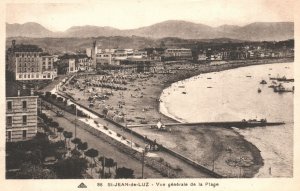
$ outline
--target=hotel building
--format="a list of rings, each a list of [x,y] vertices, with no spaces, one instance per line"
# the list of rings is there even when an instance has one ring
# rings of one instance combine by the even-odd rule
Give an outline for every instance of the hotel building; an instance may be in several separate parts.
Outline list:
[[[8,83],[6,85],[6,141],[11,142],[22,141],[32,139],[36,135],[37,131],[37,106],[38,96],[34,95],[32,90],[24,89],[16,89],[14,84]]]
[[[43,53],[42,49],[35,45],[26,45],[22,44],[16,45],[13,39],[12,46],[7,50],[6,59],[6,68],[13,76],[14,80],[21,81],[25,81],[48,80],[53,80],[57,75],[57,71],[53,66],[54,58],[48,54]]]

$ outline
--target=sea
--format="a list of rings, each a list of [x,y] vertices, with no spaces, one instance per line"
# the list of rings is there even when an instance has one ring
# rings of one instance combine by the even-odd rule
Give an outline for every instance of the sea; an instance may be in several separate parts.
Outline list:
[[[203,74],[181,81],[174,83],[162,92],[161,97],[160,111],[164,114],[172,118],[182,122],[201,122],[224,121],[237,121],[253,119],[267,119],[268,122],[275,122],[284,121],[285,125],[240,129],[232,127],[233,130],[237,131],[260,150],[264,163],[255,177],[293,177],[293,145],[294,109],[294,92],[276,93],[269,86],[273,84],[275,80],[270,80],[269,77],[282,77],[293,78],[294,74],[294,70],[293,63],[277,63],[275,64],[255,65],[217,72]],[[287,83],[282,83],[286,89],[292,89],[294,85],[294,81]],[[268,84],[260,84],[261,80],[265,80]],[[258,89],[261,90],[260,94]]]

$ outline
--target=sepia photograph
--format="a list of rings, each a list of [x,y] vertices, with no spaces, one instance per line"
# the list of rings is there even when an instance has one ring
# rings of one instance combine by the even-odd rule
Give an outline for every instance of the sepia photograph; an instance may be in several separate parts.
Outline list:
[[[295,55],[294,0],[279,1],[263,0],[189,0],[161,1],[131,0],[123,1],[93,0],[89,1],[44,2],[40,1],[9,1],[1,5],[5,11],[4,21],[3,70],[3,113],[3,171],[5,180],[44,179],[50,180],[81,179],[74,184],[74,189],[86,189],[89,185],[83,181],[89,179],[97,180],[94,186],[117,189],[134,189],[136,180],[172,180],[177,189],[187,189],[184,180],[197,180],[197,189],[215,188],[219,185],[218,180],[223,179],[263,180],[268,179],[293,179],[295,175],[294,144],[294,107],[295,79],[294,59]],[[149,185],[161,190],[173,188],[149,181],[139,187]],[[123,179],[130,180],[130,184]]]

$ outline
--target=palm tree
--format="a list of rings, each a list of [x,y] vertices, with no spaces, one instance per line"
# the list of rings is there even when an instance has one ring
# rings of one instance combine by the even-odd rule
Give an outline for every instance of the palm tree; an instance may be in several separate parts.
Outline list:
[[[92,166],[91,171],[92,174],[92,170],[94,166],[96,166],[95,156],[96,157],[97,157],[99,153],[98,150],[92,148],[88,150],[87,150],[84,154],[92,159],[93,159],[94,163]]]

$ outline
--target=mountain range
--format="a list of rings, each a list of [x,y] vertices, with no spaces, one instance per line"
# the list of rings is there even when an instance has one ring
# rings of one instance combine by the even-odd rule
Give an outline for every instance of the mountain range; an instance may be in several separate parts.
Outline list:
[[[294,38],[294,22],[256,22],[244,26],[230,25],[224,25],[217,27],[212,27],[207,25],[184,21],[176,20],[170,20],[148,26],[135,29],[122,30],[111,27],[104,27],[87,25],[85,26],[74,26],[62,32],[54,32],[37,23],[31,22],[20,24],[12,24],[6,23],[6,37],[23,37],[42,38],[46,37],[65,38],[82,38],[104,36],[104,37],[115,36],[137,36],[156,39],[168,37],[175,37],[185,39],[203,39],[226,38],[237,39],[251,41],[277,41],[290,39]]]

